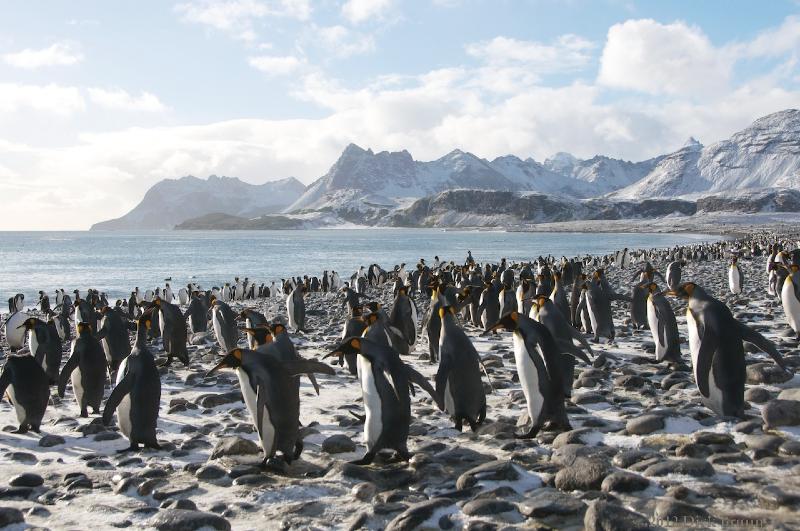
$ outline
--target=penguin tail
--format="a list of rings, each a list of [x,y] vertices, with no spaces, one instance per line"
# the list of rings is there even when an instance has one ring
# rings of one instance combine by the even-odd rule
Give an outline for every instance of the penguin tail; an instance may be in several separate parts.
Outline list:
[[[349,413],[358,420],[361,424],[365,423],[366,419],[366,415],[362,415],[357,413],[352,410],[348,410]]]

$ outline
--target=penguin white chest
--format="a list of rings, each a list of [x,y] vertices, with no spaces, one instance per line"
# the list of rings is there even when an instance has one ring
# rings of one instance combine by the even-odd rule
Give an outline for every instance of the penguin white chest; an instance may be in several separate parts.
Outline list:
[[[363,356],[359,355],[357,358],[357,369],[358,375],[361,385],[366,418],[365,425],[364,439],[367,445],[368,449],[372,449],[376,443],[382,432],[383,427],[381,407],[381,399],[375,381],[371,363]]]
[[[514,350],[516,367],[523,392],[525,396],[529,415],[531,420],[535,425],[539,423],[541,413],[544,407],[544,397],[540,388],[538,371],[525,344],[524,337],[518,332],[514,332],[513,337]],[[533,353],[533,355],[539,356],[539,353]]]
[[[662,360],[666,345],[662,343],[659,334],[659,322],[655,307],[650,297],[648,297],[646,305],[647,305],[647,315],[649,327],[656,347],[656,360]]]
[[[296,329],[297,325],[295,318],[295,308],[292,295],[286,298],[286,305],[288,317],[288,323],[291,328]]]
[[[794,285],[790,277],[787,277],[781,289],[781,299],[787,321],[791,328],[797,333],[800,328],[800,303],[795,294]]]
[[[23,406],[18,402],[16,398],[14,385],[12,383],[7,389],[7,393],[12,404],[13,404],[18,421],[19,424],[22,424],[25,420],[27,416]]]
[[[36,334],[34,330],[28,330],[28,342],[29,348],[31,355],[35,356],[37,352],[39,346],[38,341]]]
[[[261,431],[259,434],[261,445],[266,457],[272,457],[275,452],[275,428],[271,421],[268,408],[264,407],[260,413],[261,417]],[[244,400],[251,415],[252,420],[256,427],[258,426],[257,395],[257,391],[251,386],[249,377],[245,371],[240,368],[236,370]]]
[[[117,409],[117,412],[120,430],[129,440],[132,432],[131,403],[130,394],[126,394],[121,400]]]
[[[451,416],[455,415],[455,406],[454,399],[452,395],[450,381],[448,376],[446,384],[444,393],[445,411]]]
[[[217,338],[218,342],[223,348],[227,348],[227,345],[224,345],[224,342],[221,323],[218,318],[218,313],[216,309],[212,313],[212,323],[214,332]]]
[[[692,310],[687,310],[686,319],[687,317],[687,326],[689,338],[689,344],[694,376],[697,382],[698,377],[697,370],[698,360],[701,342],[697,323],[691,311]]]
[[[741,289],[739,271],[737,266],[732,265],[729,269],[729,286],[731,293],[736,294],[741,294]]]
[[[82,374],[79,366],[71,373],[71,380],[76,400],[79,406],[82,406],[83,403],[84,389],[82,385]]]

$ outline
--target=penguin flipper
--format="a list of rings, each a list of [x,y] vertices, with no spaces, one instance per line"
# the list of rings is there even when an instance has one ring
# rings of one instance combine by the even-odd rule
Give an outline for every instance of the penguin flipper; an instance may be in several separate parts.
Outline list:
[[[579,331],[579,330],[572,326],[569,326],[568,329],[572,337],[579,342],[582,347],[587,350],[590,355],[594,356],[595,354],[588,342]]]
[[[111,419],[116,409],[124,397],[129,394],[132,388],[132,379],[129,372],[126,372],[123,378],[116,386],[109,397],[104,408],[102,420],[104,425],[108,425],[111,423]]]
[[[556,342],[562,352],[580,359],[589,365],[591,362],[587,355],[580,349],[574,345],[570,342],[563,340],[556,340]]]
[[[789,372],[780,353],[772,342],[759,333],[743,323],[737,321],[742,339],[752,344],[769,355],[775,362],[779,366],[785,371]]]
[[[6,390],[11,383],[11,378],[8,370],[4,369],[0,375],[0,401],[5,395]]]
[[[435,376],[435,391],[439,396],[443,397],[445,392],[448,377],[450,370],[450,357],[443,352],[443,348],[440,352],[440,361],[438,370]]]
[[[429,394],[434,400],[440,410],[444,410],[444,404],[442,398],[431,385],[423,375],[414,369],[407,365],[404,365],[405,370],[409,380],[409,384],[415,384],[419,386]]]
[[[74,370],[78,367],[79,361],[79,357],[73,353],[68,359],[59,375],[58,382],[58,393],[59,397],[63,398],[66,388],[67,382]]]
[[[330,365],[314,360],[299,359],[295,360],[285,361],[281,362],[284,368],[293,376],[304,374],[320,373],[330,375],[335,375],[335,370]]]

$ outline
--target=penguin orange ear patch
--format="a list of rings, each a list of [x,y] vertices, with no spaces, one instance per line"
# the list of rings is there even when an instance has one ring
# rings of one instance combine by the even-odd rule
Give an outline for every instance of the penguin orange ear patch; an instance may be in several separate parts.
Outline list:
[[[151,322],[148,318],[148,320],[145,320],[145,326],[148,330],[151,326]]]
[[[352,339],[350,342],[351,347],[352,347],[357,350],[360,350],[361,348],[361,344],[359,339]]]
[[[511,319],[515,321],[517,321],[519,316],[517,311],[511,313]]]
[[[241,349],[236,349],[232,351],[232,355],[235,356],[233,357],[240,361],[242,360],[242,353]]]

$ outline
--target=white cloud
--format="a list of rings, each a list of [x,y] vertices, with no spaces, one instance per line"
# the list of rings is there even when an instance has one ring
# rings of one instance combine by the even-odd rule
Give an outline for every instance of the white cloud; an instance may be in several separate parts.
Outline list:
[[[54,66],[68,66],[76,64],[84,60],[84,56],[73,44],[66,42],[58,42],[42,49],[25,49],[18,52],[7,53],[2,56],[5,63],[16,68],[31,69]]]
[[[122,89],[117,89],[89,88],[87,91],[89,95],[89,99],[95,104],[106,109],[127,111],[160,112],[168,109],[154,94],[144,91],[140,95],[136,96]]]
[[[738,55],[745,57],[772,57],[784,54],[788,52],[794,54],[795,56],[800,55],[800,17],[796,16],[788,16],[778,28],[772,28],[761,33],[755,38],[748,42],[733,45],[732,48]]]
[[[175,5],[175,11],[182,15],[183,21],[206,25],[230,34],[236,38],[246,41],[254,41],[258,38],[253,22],[267,17],[282,17],[295,19],[303,21],[310,18],[312,11],[312,6],[310,0],[198,0]]]
[[[708,96],[722,93],[728,88],[733,64],[732,55],[715,47],[700,28],[687,25],[680,21],[665,25],[650,19],[642,19],[616,24],[609,29],[606,44],[602,54],[598,82],[607,87],[630,89],[647,93],[691,96]]]
[[[290,74],[296,72],[305,64],[303,60],[293,56],[274,56],[263,55],[248,58],[248,63],[254,68],[270,76],[281,76]]]
[[[78,88],[53,84],[43,85],[36,85],[12,83],[0,83],[0,112],[14,112],[26,109],[52,113],[60,115],[68,115],[85,109],[85,101]]]
[[[347,0],[341,10],[342,16],[346,19],[355,24],[359,24],[373,18],[380,18],[392,5],[394,0]]]
[[[339,57],[349,57],[355,55],[359,55],[371,52],[375,50],[375,41],[373,35],[357,33],[341,25],[335,25],[333,26],[314,28],[314,32],[320,40],[320,44],[325,47],[326,52]]]
[[[502,36],[486,41],[466,45],[466,50],[469,55],[481,59],[490,64],[497,65],[523,64],[531,69],[542,72],[568,71],[581,69],[587,66],[592,58],[592,51],[597,47],[594,43],[576,35],[566,34],[558,37],[551,45],[533,41],[524,41]]]

